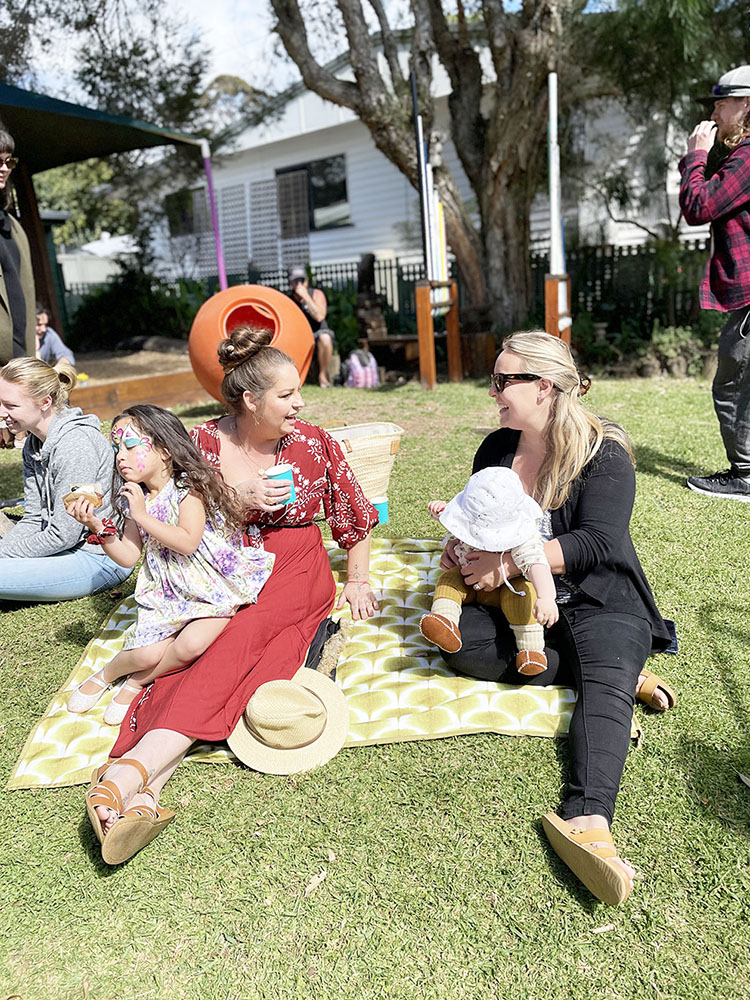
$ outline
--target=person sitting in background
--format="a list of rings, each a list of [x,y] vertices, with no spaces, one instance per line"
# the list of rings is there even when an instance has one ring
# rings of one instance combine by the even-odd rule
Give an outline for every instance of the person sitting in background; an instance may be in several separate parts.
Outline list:
[[[112,447],[102,435],[98,418],[69,405],[69,396],[77,381],[75,370],[63,359],[55,369],[37,358],[15,358],[0,369],[0,416],[13,436],[29,432],[23,451],[24,517],[0,539],[0,601],[57,601],[74,599],[116,586],[132,572],[116,564],[97,546],[85,544],[87,530],[67,514],[63,497],[78,483],[100,484],[102,497],[97,512],[106,517],[112,516],[111,487],[114,459]]]
[[[36,357],[51,365],[62,359],[69,361],[71,365],[75,365],[75,356],[71,349],[67,347],[57,332],[49,326],[49,316],[46,308],[38,302],[36,308]]]
[[[330,387],[331,384],[328,377],[329,366],[333,357],[335,342],[333,333],[326,323],[327,303],[324,293],[319,289],[309,289],[307,273],[304,267],[295,267],[290,272],[289,278],[292,291],[289,295],[304,312],[312,329],[315,340],[319,370],[318,379],[320,387]]]

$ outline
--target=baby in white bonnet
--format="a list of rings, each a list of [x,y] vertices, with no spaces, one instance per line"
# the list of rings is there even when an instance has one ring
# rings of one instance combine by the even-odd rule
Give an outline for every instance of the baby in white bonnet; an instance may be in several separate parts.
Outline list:
[[[559,613],[555,600],[556,589],[539,530],[542,511],[538,504],[524,492],[520,479],[510,468],[488,467],[471,476],[464,490],[449,502],[430,501],[428,511],[459,541],[453,552],[460,565],[442,573],[437,584],[431,610],[421,619],[420,630],[427,639],[448,652],[457,652],[461,647],[460,620],[462,605],[472,601],[501,608],[514,634],[517,645],[516,669],[523,675],[536,675],[547,669],[547,660],[544,651],[544,626],[558,621]],[[476,590],[465,583],[460,567],[467,565],[466,554],[476,550],[501,553],[508,551],[525,579],[524,589],[516,589],[522,578],[508,581],[503,570],[504,584],[494,591]]]

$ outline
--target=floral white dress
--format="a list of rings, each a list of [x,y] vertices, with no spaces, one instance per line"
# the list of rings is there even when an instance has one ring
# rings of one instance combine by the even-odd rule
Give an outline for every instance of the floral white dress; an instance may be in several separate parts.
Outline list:
[[[156,643],[174,634],[191,620],[211,617],[231,617],[240,606],[256,602],[260,591],[270,575],[275,556],[263,549],[258,528],[248,527],[245,534],[254,536],[252,545],[243,544],[243,532],[228,533],[222,517],[218,514],[213,525],[207,520],[204,533],[197,550],[190,555],[175,552],[162,544],[138,526],[143,543],[144,559],[136,582],[137,620],[126,632],[124,649],[138,648]],[[146,512],[165,524],[178,525],[179,505],[190,490],[170,479],[156,497],[146,501]]]

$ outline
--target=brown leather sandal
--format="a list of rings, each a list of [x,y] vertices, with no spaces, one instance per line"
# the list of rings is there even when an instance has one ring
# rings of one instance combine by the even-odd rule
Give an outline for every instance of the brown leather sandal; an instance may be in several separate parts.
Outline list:
[[[676,694],[672,688],[656,674],[646,670],[642,670],[639,674],[645,678],[641,686],[636,695],[637,699],[656,711],[663,712],[671,709],[675,706],[677,698]],[[654,695],[658,688],[662,690],[666,696],[668,704],[666,709],[660,706],[654,699]]]
[[[122,814],[122,797],[118,786],[112,781],[102,780],[110,767],[116,764],[132,766],[139,771],[143,786],[148,781],[148,775],[146,770],[140,762],[134,759],[124,758],[118,760],[110,761],[93,771],[89,789],[86,795],[86,808],[89,819],[99,842],[102,844],[106,835],[95,807],[104,807],[109,808],[119,816]]]
[[[175,819],[175,813],[168,809],[159,807],[152,789],[145,785],[140,793],[150,795],[154,800],[153,807],[144,804],[127,809],[106,836],[102,846],[102,859],[110,865],[120,864],[128,860],[158,836],[165,827]]]
[[[458,626],[442,615],[430,612],[422,616],[420,623],[420,631],[425,638],[447,652],[452,653],[458,652],[462,647],[462,639]]]
[[[613,859],[618,857],[610,832],[604,828],[584,831],[579,831],[555,814],[547,814],[542,817],[543,828],[552,849],[596,898],[608,905],[618,905],[627,899],[631,890],[631,881],[620,865],[613,863]],[[603,843],[607,846],[593,848],[591,843]]]

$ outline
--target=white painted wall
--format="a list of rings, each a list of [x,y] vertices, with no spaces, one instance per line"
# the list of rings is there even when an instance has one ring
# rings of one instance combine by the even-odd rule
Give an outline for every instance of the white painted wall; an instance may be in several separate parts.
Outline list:
[[[252,255],[251,206],[252,185],[259,181],[274,182],[277,170],[344,153],[351,225],[309,233],[309,261],[312,265],[356,260],[366,252],[406,258],[422,256],[414,237],[420,226],[417,194],[400,172],[377,150],[369,132],[348,109],[337,107],[299,85],[292,89],[290,98],[277,115],[245,132],[238,141],[236,151],[219,158],[213,167],[225,254],[229,255],[228,270],[243,270]],[[582,140],[585,158],[597,168],[605,161],[626,166],[638,180],[642,138],[634,134],[632,125],[617,105],[600,102],[584,120]],[[568,242],[638,244],[649,238],[646,232],[634,224],[612,222],[595,194],[584,190],[580,198],[564,203]],[[155,237],[156,252],[164,271],[199,275],[217,272],[209,238],[203,235],[201,252],[196,251],[196,240],[170,241],[163,234]],[[548,196],[542,191],[532,203],[531,246],[538,251],[548,247]],[[437,96],[436,125],[446,137],[450,132],[446,97],[450,84],[442,67],[436,63],[433,94]],[[452,141],[446,138],[442,154],[465,200],[473,203],[474,197]],[[680,177],[674,169],[670,175],[670,199],[674,213]],[[657,203],[640,217],[650,224],[658,223],[661,207]],[[685,229],[685,239],[705,237],[707,228]],[[488,79],[493,75],[490,63],[483,68]]]

